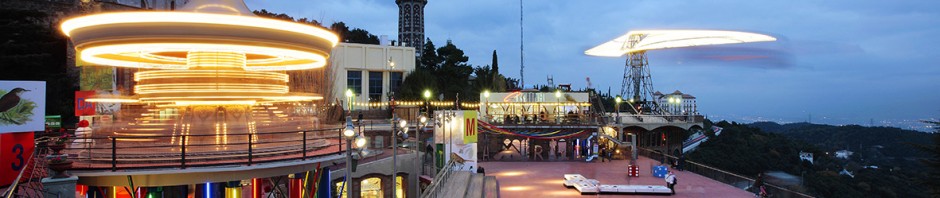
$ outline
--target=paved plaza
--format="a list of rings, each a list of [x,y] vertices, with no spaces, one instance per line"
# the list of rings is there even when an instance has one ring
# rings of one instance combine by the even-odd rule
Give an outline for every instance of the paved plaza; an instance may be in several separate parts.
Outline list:
[[[480,166],[485,168],[487,175],[496,176],[499,181],[501,196],[510,198],[521,197],[535,198],[554,197],[574,197],[578,196],[591,197],[666,197],[662,195],[630,195],[616,194],[580,195],[576,189],[563,187],[563,174],[580,174],[587,178],[598,180],[601,185],[610,184],[657,185],[665,185],[664,179],[650,176],[650,165],[657,162],[642,156],[638,162],[640,169],[640,177],[626,177],[626,170],[629,160],[616,160],[612,162],[594,162],[590,163],[584,162],[483,162]],[[754,197],[754,195],[741,189],[689,172],[675,171],[678,181],[676,188],[676,194],[670,197],[721,197],[725,198],[738,197]]]

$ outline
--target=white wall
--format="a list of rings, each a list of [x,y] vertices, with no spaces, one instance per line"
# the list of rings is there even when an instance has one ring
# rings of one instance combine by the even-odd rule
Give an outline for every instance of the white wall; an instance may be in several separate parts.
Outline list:
[[[331,52],[330,62],[335,80],[333,87],[334,98],[346,103],[345,93],[347,86],[347,71],[362,71],[362,92],[357,94],[353,101],[358,102],[368,102],[369,75],[368,71],[382,72],[383,78],[383,91],[381,101],[387,101],[390,88],[390,72],[403,72],[403,78],[415,69],[415,49],[411,47],[374,45],[366,44],[340,43]],[[395,66],[393,69],[389,64],[390,57]]]

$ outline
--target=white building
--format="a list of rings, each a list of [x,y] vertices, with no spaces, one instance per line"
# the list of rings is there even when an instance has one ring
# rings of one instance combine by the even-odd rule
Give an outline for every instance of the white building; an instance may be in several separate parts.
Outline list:
[[[352,101],[356,103],[379,102],[386,102],[391,94],[399,88],[405,76],[416,68],[415,49],[411,47],[347,43],[340,43],[331,52],[330,62],[333,79],[332,101],[340,101],[347,102],[345,94],[347,90],[351,90],[355,96]]]
[[[689,94],[685,94],[677,90],[675,92],[668,94],[664,94],[658,91],[653,94],[653,97],[663,110],[668,113],[675,115],[696,115],[698,114],[697,110],[696,97]]]
[[[848,159],[854,152],[846,150],[840,150],[835,152],[835,155],[837,158]]]

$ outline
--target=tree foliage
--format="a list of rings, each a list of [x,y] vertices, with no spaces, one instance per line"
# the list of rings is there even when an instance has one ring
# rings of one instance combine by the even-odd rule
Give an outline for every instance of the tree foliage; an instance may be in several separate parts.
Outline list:
[[[886,134],[907,133],[895,128],[850,126],[837,126],[810,124],[795,124],[800,126],[777,126],[759,123],[754,126],[769,127],[775,129],[787,129],[783,132],[769,133],[752,126],[723,121],[714,125],[724,128],[722,134],[704,143],[695,151],[687,155],[689,160],[700,162],[722,169],[754,177],[758,172],[773,171],[781,171],[798,176],[803,176],[803,189],[811,195],[822,197],[926,197],[928,187],[917,183],[924,177],[924,168],[915,161],[917,154],[901,152],[903,149],[895,151],[881,151],[869,144],[868,149],[855,149],[856,154],[848,159],[835,158],[833,151],[844,149],[847,139],[880,139],[886,149],[898,142],[912,142],[911,138],[916,136],[895,136]],[[799,151],[814,153],[814,163],[805,162],[799,159]],[[838,174],[844,169],[854,173],[855,178]],[[879,168],[866,167],[873,165]],[[795,185],[796,190],[802,188]]]
[[[324,28],[329,30],[339,35],[341,41],[347,43],[377,44],[379,44],[379,40],[378,36],[371,34],[367,31],[359,28],[350,29],[344,22],[336,22],[330,25],[329,28],[325,27],[320,21],[306,18],[302,18],[296,19],[293,17],[283,13],[274,13],[264,9],[252,11],[257,16],[272,18],[301,23]]]

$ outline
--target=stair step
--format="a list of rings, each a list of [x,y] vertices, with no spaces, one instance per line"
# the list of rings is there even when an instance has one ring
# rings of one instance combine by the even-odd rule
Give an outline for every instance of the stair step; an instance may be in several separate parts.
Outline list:
[[[499,185],[498,181],[495,176],[485,176],[483,189],[485,197],[488,198],[498,198],[499,196]]]
[[[444,187],[439,195],[438,193],[438,197],[444,197],[448,198],[455,197],[451,195],[465,195],[468,187],[468,183],[471,177],[471,172],[461,171],[454,171],[450,176],[445,183],[440,187]]]
[[[484,180],[485,176],[482,174],[473,174],[470,179],[469,183],[466,185],[468,186],[466,191],[465,198],[482,198],[483,196],[484,184]]]

